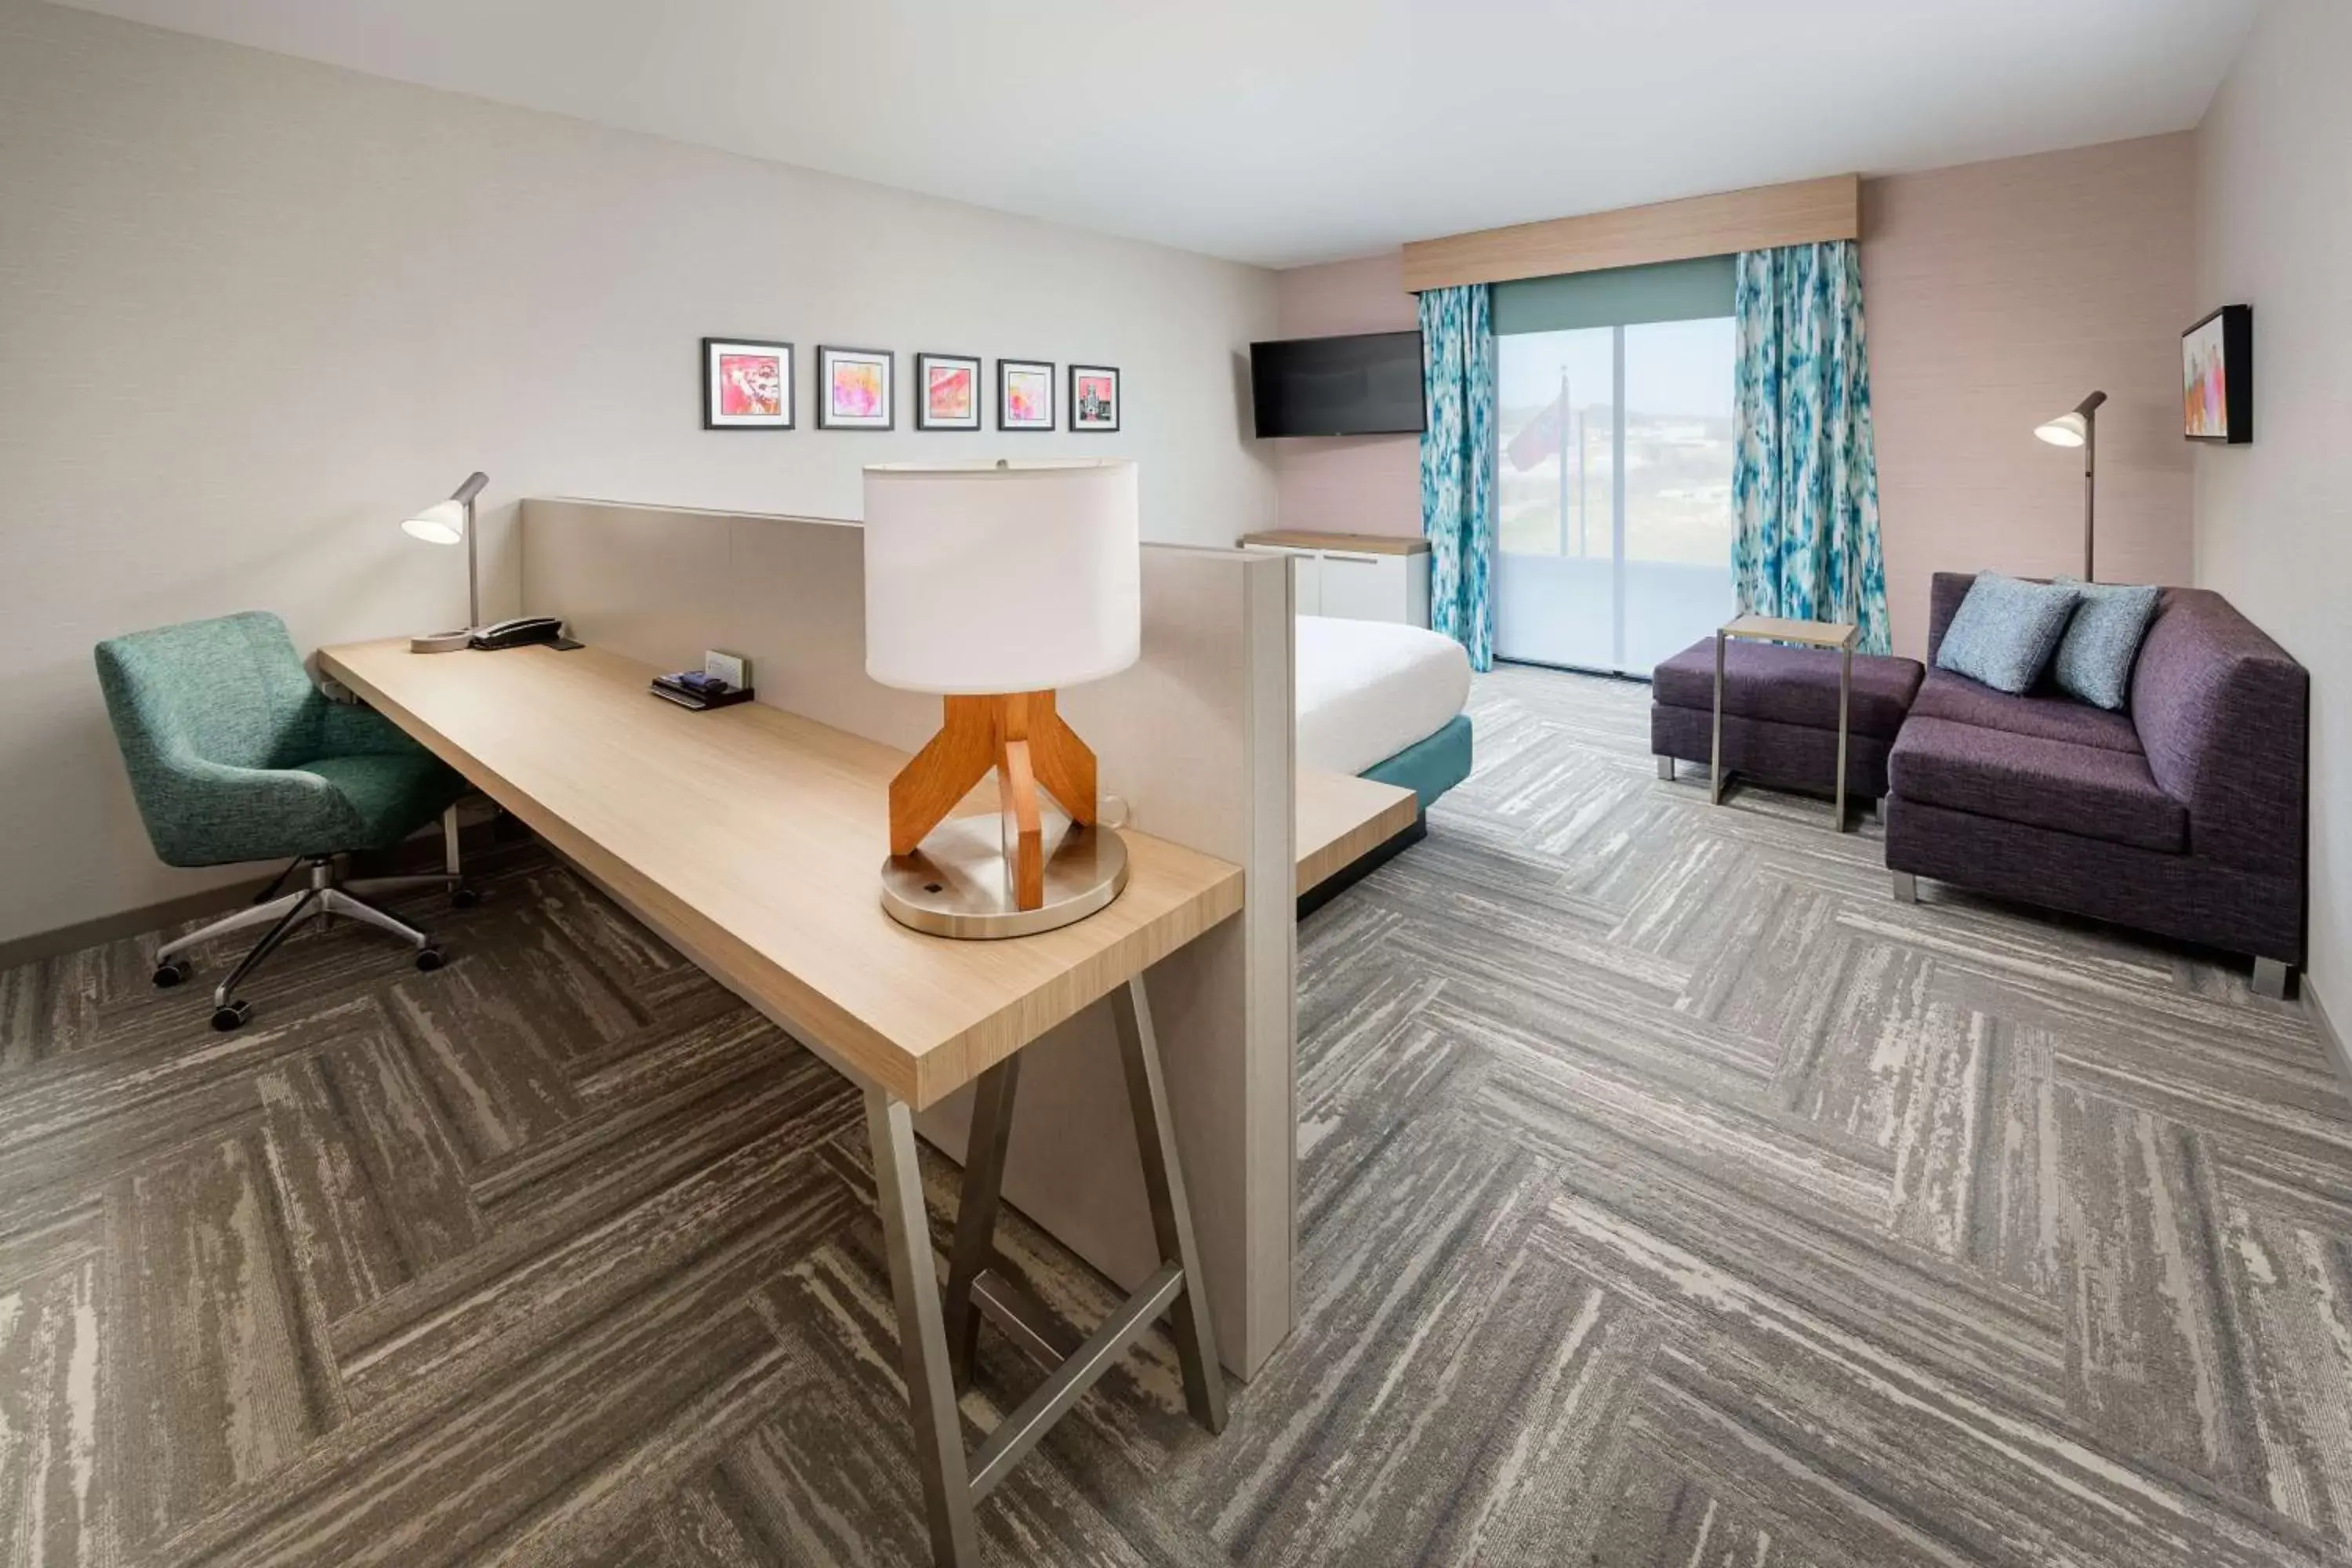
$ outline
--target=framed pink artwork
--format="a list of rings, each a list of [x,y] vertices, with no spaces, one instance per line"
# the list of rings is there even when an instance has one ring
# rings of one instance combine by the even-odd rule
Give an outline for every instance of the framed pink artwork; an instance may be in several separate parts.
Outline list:
[[[998,427],[1000,431],[1051,431],[1055,428],[1055,365],[1050,362],[1001,359],[997,363]]]
[[[917,358],[916,428],[927,431],[970,431],[983,428],[979,384],[983,362],[977,357],[919,353]]]
[[[889,352],[819,345],[817,352],[817,425],[824,429],[890,430],[894,426],[894,354]]]
[[[793,344],[753,340],[706,338],[701,342],[703,428],[788,430],[793,427]]]
[[[1068,369],[1068,428],[1073,432],[1117,432],[1120,427],[1120,373],[1116,367],[1073,364]]]

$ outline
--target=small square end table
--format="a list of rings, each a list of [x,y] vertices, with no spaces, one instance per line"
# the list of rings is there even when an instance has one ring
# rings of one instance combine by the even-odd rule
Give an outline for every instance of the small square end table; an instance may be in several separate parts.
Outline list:
[[[1846,787],[1853,657],[1859,627],[1852,624],[1790,619],[1751,614],[1740,616],[1720,626],[1716,633],[1710,767],[1710,804],[1721,803],[1725,780],[1721,753],[1726,643],[1734,638],[1836,649],[1841,655],[1834,807],[1836,831],[1847,832]]]

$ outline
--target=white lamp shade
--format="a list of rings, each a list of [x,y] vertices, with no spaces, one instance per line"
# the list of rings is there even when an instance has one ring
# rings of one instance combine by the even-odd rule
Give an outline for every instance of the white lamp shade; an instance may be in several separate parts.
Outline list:
[[[2035,436],[2045,443],[2063,447],[2079,447],[2085,444],[2087,421],[2080,412],[2072,412],[2036,427]]]
[[[1003,694],[1066,687],[1107,677],[1130,666],[1139,655],[1139,495],[1137,466],[1127,460],[992,464],[871,466],[866,468],[864,539],[866,670],[875,680],[896,688],[951,695]]]
[[[402,522],[403,530],[413,537],[437,544],[454,544],[461,542],[464,536],[466,515],[465,506],[455,500],[440,501]]]

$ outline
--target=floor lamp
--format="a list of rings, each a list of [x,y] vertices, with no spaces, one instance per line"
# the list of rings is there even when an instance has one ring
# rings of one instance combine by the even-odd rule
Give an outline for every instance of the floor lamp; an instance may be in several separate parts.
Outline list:
[[[2043,442],[2062,447],[2081,447],[2084,454],[2084,581],[2095,581],[2094,538],[2095,483],[2095,412],[2108,398],[2104,391],[2093,391],[2070,412],[2038,426],[2034,434]]]

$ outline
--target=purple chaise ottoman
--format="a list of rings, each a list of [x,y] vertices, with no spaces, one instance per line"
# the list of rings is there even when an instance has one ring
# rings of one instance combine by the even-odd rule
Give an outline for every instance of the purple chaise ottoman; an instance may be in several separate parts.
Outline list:
[[[1841,658],[1835,651],[1733,640],[1725,648],[1723,746],[1725,770],[1772,785],[1834,791]],[[1853,657],[1846,784],[1849,794],[1874,803],[1888,793],[1887,758],[1924,678],[1923,666],[1907,658],[1857,654]],[[1706,765],[1710,758],[1713,715],[1715,641],[1709,637],[1657,666],[1653,677],[1652,745],[1663,777],[1671,778],[1675,759]]]

